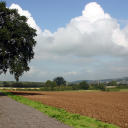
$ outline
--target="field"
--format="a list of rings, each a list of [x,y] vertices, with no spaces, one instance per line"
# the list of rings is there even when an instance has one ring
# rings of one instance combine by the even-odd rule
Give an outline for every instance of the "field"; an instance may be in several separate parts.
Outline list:
[[[17,91],[9,91],[12,93],[17,95],[21,95],[26,98],[36,101],[42,102],[42,103],[47,105],[52,106],[63,109],[71,113],[78,113],[84,116],[87,116],[101,120],[103,122],[111,123],[115,125],[123,128],[127,128],[128,126],[128,99],[127,101],[128,96],[128,92],[38,92],[33,92],[27,91],[23,92]]]

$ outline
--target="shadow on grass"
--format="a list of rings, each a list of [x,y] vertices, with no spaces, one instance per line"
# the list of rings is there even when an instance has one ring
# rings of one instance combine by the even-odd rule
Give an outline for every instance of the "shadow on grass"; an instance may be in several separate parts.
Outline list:
[[[6,96],[4,93],[0,92],[0,97]]]
[[[13,94],[14,95],[21,95],[25,96],[32,95],[46,95],[44,94],[38,93],[28,92],[30,93],[26,92],[19,92],[7,91]]]

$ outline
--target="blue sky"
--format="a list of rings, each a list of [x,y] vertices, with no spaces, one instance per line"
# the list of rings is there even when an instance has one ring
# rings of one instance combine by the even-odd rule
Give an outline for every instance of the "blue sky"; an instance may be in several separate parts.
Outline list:
[[[112,1],[104,0],[98,0],[94,1],[88,0],[62,0],[64,1],[56,0],[37,0],[39,1],[31,0],[6,0],[7,3],[7,7],[10,7],[12,3],[13,3],[17,4],[21,6],[23,10],[28,10],[32,15],[32,16],[36,21],[37,25],[39,25],[42,30],[47,29],[51,31],[51,32],[55,32],[59,27],[65,27],[67,22],[68,24],[72,18],[76,17],[81,15],[83,8],[84,10],[85,5],[91,2],[96,2],[101,5],[105,12],[109,13],[111,16],[112,17],[118,19],[127,20],[127,17],[126,12],[128,12],[128,7],[127,9],[128,1],[126,0],[110,0]],[[124,26],[123,22],[121,25],[121,28],[125,27]]]
[[[35,81],[44,82],[48,80],[53,80],[54,77],[60,76],[64,77],[66,81],[71,81],[87,79],[93,80],[99,77],[103,79],[106,78],[116,78],[121,77],[128,76],[128,68],[127,64],[128,58],[128,16],[127,18],[128,7],[127,9],[128,2],[127,0],[119,1],[113,0],[109,1],[105,0],[98,0],[94,1],[86,0],[66,0],[62,1],[58,0],[40,0],[36,1],[32,0],[6,0],[7,4],[7,7],[13,8],[17,8],[20,14],[28,17],[28,24],[36,29],[37,29],[37,37],[35,37],[37,44],[34,48],[35,54],[35,58],[29,64],[30,68],[30,72],[25,72],[22,77],[19,78],[20,81]],[[2,74],[1,76],[1,80],[6,81],[15,81],[14,76],[7,73],[6,75]]]

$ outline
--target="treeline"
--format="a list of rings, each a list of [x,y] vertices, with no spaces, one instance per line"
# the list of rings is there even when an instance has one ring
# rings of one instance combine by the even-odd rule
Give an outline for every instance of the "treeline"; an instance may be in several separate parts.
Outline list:
[[[10,85],[6,82],[4,82],[2,86],[5,87],[7,87],[20,88],[18,89],[22,88],[26,88],[27,91],[27,88],[41,88],[37,90],[42,91],[66,91],[70,90],[68,91],[73,90],[97,90],[108,91],[111,89],[107,89],[105,84],[102,84],[104,83],[97,85],[99,84],[94,83],[96,84],[89,85],[86,81],[83,81],[78,84],[71,84],[67,85],[65,79],[62,77],[57,77],[52,80],[54,81],[47,80],[44,84],[40,84],[33,82],[28,83],[24,83],[18,82],[10,84]],[[117,82],[115,81],[113,81],[109,83],[112,86],[116,86],[116,90],[117,89],[125,88],[121,85],[117,85]],[[128,88],[127,84],[126,87],[127,88]],[[28,90],[33,90],[31,89],[30,89]]]
[[[61,91],[76,90],[98,90],[107,91],[106,87],[103,85],[98,85],[100,86],[96,85],[92,86],[90,85],[85,81],[81,82],[77,85],[78,84],[71,84],[68,86],[67,86],[64,84],[62,84],[58,86],[56,82],[54,81],[52,81],[48,80],[45,84],[45,86],[40,88],[41,91]]]
[[[6,82],[4,82],[2,86],[3,87],[10,87],[23,88],[37,88],[38,87],[39,88],[45,85],[41,84],[43,85],[33,83],[29,83],[25,84],[17,82],[17,83],[10,84]]]

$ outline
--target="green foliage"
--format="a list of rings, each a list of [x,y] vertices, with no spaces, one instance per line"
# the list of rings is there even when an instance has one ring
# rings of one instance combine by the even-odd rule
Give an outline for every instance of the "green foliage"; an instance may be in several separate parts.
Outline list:
[[[10,86],[9,83],[5,82],[1,83],[3,84],[3,87],[9,87]]]
[[[3,87],[10,87],[10,85],[8,84],[4,84]]]
[[[52,88],[50,87],[41,87],[40,90],[43,91],[65,91],[72,90],[72,88],[73,87],[69,86],[59,85],[61,86],[56,86]]]
[[[10,69],[10,74],[14,74],[16,81],[19,81],[19,77],[23,75],[24,71],[29,71],[28,62],[34,57],[34,53],[33,48],[36,44],[36,42],[34,39],[35,36],[37,36],[36,31],[36,30],[30,27],[27,23],[27,17],[18,15],[18,11],[19,10],[6,8],[6,2],[2,1],[0,3],[0,18],[1,16],[0,23],[0,63],[0,74],[5,73],[6,75],[7,69]]]
[[[47,80],[47,82],[45,82],[45,86],[46,90],[51,91],[53,91],[53,88],[57,86],[57,83],[54,81]]]
[[[89,89],[92,90],[93,88],[93,86],[91,85],[89,85]]]
[[[110,91],[120,91],[120,89],[114,88],[110,88],[106,90]]]
[[[73,84],[69,85],[72,87],[72,90],[79,90],[80,89],[79,85]]]
[[[92,86],[92,90],[98,90],[107,91],[106,85],[105,87],[103,84],[99,84],[101,85],[96,85]]]
[[[57,86],[61,86],[59,85],[64,84],[65,86],[66,82],[65,79],[63,77],[59,77],[59,76],[53,79],[53,82],[54,80],[57,84]]]
[[[128,87],[128,85],[118,85],[114,88],[109,88],[109,91],[127,91]]]
[[[2,84],[9,84],[7,82],[3,82]]]
[[[128,89],[128,85],[117,85],[116,88],[119,89]]]
[[[49,80],[48,79],[45,83],[45,87],[50,87],[51,85],[51,81]]]
[[[39,85],[34,83],[32,84],[33,83],[24,84],[20,82],[15,82],[17,83],[13,83],[11,86],[11,87],[22,88],[28,88],[35,87],[33,88],[38,87],[42,87]]]
[[[10,86],[15,87],[23,87],[23,84],[21,83],[14,83]]]
[[[79,88],[82,89],[86,90],[89,89],[89,86],[87,82],[85,81],[83,81],[79,83]]]
[[[115,81],[111,81],[110,86],[117,86],[117,82]]]

